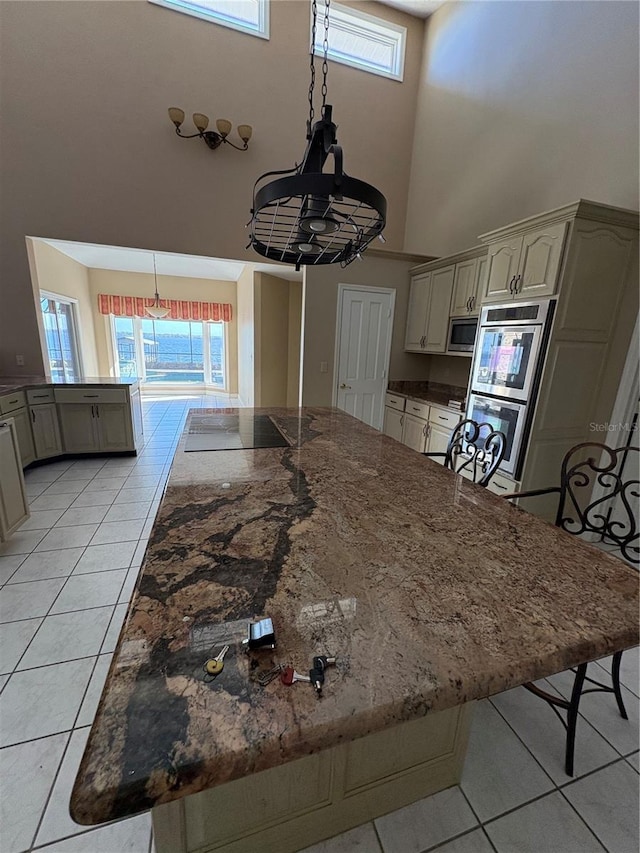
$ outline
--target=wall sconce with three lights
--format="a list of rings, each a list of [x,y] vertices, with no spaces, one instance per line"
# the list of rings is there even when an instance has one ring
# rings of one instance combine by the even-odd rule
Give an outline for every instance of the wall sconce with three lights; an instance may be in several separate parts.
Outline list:
[[[194,113],[192,117],[195,126],[198,132],[191,134],[185,134],[180,131],[185,118],[185,113],[181,108],[171,107],[168,111],[169,117],[175,127],[177,135],[183,138],[192,138],[197,137],[202,138],[211,150],[215,150],[223,144],[228,144],[240,151],[247,150],[249,141],[252,135],[252,127],[248,125],[239,125],[237,129],[238,134],[243,143],[242,147],[237,145],[227,138],[232,129],[232,123],[225,119],[217,119],[216,124],[217,132],[208,130],[209,120],[208,116],[200,113]]]

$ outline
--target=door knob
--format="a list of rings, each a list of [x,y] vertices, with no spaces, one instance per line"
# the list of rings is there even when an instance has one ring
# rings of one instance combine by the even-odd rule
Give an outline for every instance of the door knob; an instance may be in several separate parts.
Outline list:
[[[340,389],[351,389],[351,386],[344,383],[341,383],[340,385]]]

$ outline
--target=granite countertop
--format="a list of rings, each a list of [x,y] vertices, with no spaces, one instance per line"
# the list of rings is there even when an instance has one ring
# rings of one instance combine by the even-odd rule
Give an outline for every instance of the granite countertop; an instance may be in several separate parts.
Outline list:
[[[331,409],[267,410],[292,444],[288,448],[184,453],[179,447],[74,788],[70,810],[77,823],[92,824],[120,818],[441,709],[483,697],[638,644],[638,573],[624,564],[531,515],[343,413]],[[322,699],[306,684],[260,686],[254,676],[278,661],[306,673],[314,654],[337,655],[337,666],[328,670]],[[277,650],[247,653],[241,643],[250,617],[272,616],[278,641]],[[225,642],[231,645],[222,674],[210,684],[203,681],[202,663]],[[249,417],[253,410],[211,410]]]
[[[74,385],[82,387],[87,385],[109,387],[121,385],[134,385],[138,383],[138,378],[104,377],[87,377],[81,380],[63,381],[52,381],[43,376],[5,377],[0,375],[0,395],[7,394],[17,391],[26,390],[36,387],[47,386],[55,387],[62,386]]]
[[[388,391],[408,399],[440,406],[457,411],[464,411],[464,409],[455,408],[448,405],[451,400],[463,403],[466,395],[466,389],[458,386],[445,385],[438,383],[414,381],[392,381],[388,382]]]

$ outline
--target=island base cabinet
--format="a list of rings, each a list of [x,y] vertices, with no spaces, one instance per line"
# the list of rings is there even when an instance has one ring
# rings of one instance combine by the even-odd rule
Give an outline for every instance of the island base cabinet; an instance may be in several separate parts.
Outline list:
[[[453,709],[430,714],[275,768],[252,775],[152,809],[154,840],[157,853],[214,853],[292,853],[459,783],[465,756],[472,708],[471,703]]]

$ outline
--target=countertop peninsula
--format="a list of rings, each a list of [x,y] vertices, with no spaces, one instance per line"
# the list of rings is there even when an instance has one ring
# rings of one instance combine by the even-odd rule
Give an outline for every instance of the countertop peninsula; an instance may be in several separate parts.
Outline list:
[[[527,513],[347,415],[332,409],[265,409],[292,445],[286,448],[184,453],[181,440],[72,795],[71,814],[80,824],[94,824],[132,814],[425,715],[501,691],[638,643],[638,572]],[[278,662],[289,663],[305,673],[314,654],[337,655],[338,665],[328,672],[322,700],[307,684],[259,686],[254,675]],[[276,651],[247,654],[241,645],[248,618],[271,615],[278,639]],[[202,662],[226,641],[231,645],[222,674],[212,683],[203,682]],[[209,410],[251,418],[253,410]]]
[[[54,387],[83,386],[111,387],[116,386],[128,386],[137,384],[139,380],[135,378],[109,377],[90,377],[65,381],[48,379],[42,375],[9,377],[0,376],[0,395],[45,386]]]

